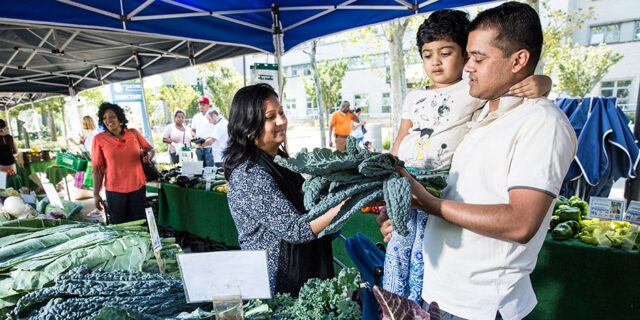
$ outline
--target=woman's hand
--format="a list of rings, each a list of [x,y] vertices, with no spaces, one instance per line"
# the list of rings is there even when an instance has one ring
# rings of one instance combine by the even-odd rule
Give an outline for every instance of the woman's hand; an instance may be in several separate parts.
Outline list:
[[[93,196],[94,200],[94,204],[97,210],[99,211],[103,211],[104,209],[102,203],[103,201],[100,195],[95,193],[94,194]]]
[[[392,232],[394,229],[392,225],[386,212],[381,212],[376,219],[376,223],[377,223],[380,231],[384,238],[384,242],[389,242],[392,236]]]
[[[514,85],[509,89],[509,93],[519,97],[530,98],[537,98],[548,95],[551,89],[552,81],[549,77],[542,75],[531,75],[520,82]]]

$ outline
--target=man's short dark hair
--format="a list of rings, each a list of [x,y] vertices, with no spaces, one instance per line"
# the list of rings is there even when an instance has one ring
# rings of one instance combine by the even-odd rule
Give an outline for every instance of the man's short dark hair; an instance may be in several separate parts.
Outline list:
[[[517,2],[506,2],[499,6],[482,11],[471,23],[469,27],[469,32],[480,29],[495,29],[497,33],[492,45],[502,50],[505,58],[517,51],[523,49],[527,50],[531,55],[527,65],[528,71],[533,72],[540,58],[543,40],[542,28],[538,14],[532,7],[526,4]]]
[[[459,10],[443,9],[434,12],[421,24],[416,34],[417,45],[419,53],[422,57],[422,46],[426,43],[442,40],[456,42],[461,48],[464,55],[466,51],[468,36],[467,28],[470,22],[467,13]]]
[[[361,112],[361,108],[356,108],[354,112],[356,113]]]

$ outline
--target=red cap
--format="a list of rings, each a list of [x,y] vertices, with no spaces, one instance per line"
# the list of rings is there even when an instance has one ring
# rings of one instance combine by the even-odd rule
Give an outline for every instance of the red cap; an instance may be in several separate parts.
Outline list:
[[[210,104],[210,100],[207,97],[203,96],[198,99],[198,103],[203,103]]]

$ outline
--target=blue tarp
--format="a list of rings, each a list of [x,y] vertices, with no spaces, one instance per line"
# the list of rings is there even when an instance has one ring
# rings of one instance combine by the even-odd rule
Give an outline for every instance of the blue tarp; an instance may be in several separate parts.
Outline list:
[[[588,187],[590,196],[608,196],[612,183],[619,178],[636,178],[636,167],[640,158],[640,154],[635,137],[629,127],[629,120],[616,104],[616,98],[590,97],[583,100],[570,116],[570,121],[578,135],[578,148],[576,156],[565,179],[565,183],[571,180],[584,179]],[[567,107],[571,102],[564,100],[558,105]]]
[[[250,1],[216,0],[141,1],[137,0],[83,0],[67,1],[32,0],[23,2],[13,2],[3,1],[0,20],[108,30],[121,31],[215,42],[249,47],[267,53],[277,53],[272,34],[282,34],[283,53],[306,41],[350,29],[378,23],[418,13],[425,13],[445,8],[458,7],[489,1],[485,0],[448,0],[430,1],[358,0],[354,1],[334,0],[254,0]]]

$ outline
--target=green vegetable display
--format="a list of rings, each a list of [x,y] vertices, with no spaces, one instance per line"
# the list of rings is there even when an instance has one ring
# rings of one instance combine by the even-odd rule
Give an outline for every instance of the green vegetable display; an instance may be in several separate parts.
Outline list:
[[[560,241],[569,239],[573,236],[573,232],[571,226],[565,223],[561,223],[558,225],[552,230],[551,235],[553,239],[558,240]]]
[[[53,287],[43,289],[27,294],[19,300],[12,313],[17,320],[54,319],[66,320],[87,319],[98,314],[104,306],[114,306],[119,309],[130,310],[143,316],[160,317],[170,317],[175,316],[182,312],[191,312],[201,305],[187,305],[181,280],[171,276],[162,274],[152,274],[129,270],[107,271],[99,269],[93,271],[87,266],[80,266],[65,274],[59,275]]]
[[[128,269],[139,270],[144,266],[149,270],[159,270],[151,249],[150,238],[144,225],[146,219],[112,226],[106,226],[73,222],[69,223],[64,220],[35,219],[22,222],[8,222],[0,225],[0,230],[7,228],[15,228],[19,225],[29,229],[0,238],[0,315],[5,314],[15,305],[19,298],[29,292],[51,285],[57,276],[77,266],[86,265],[92,268],[102,268],[106,270]],[[179,247],[170,241],[164,240],[161,254],[169,268],[168,272],[176,273],[175,253],[180,251]]]
[[[387,211],[393,226],[400,235],[408,235],[406,224],[410,210],[411,188],[408,179],[401,177],[394,168],[404,166],[403,162],[391,154],[371,152],[365,149],[360,148],[353,137],[349,137],[347,141],[347,152],[333,151],[329,149],[315,149],[309,153],[305,148],[293,157],[287,158],[276,157],[275,162],[293,171],[308,175],[307,179],[303,185],[304,199],[304,205],[310,211],[300,220],[308,222],[318,217],[342,202],[347,200],[330,224],[319,236],[338,231],[350,218],[364,207],[372,200],[383,197],[387,205]],[[445,185],[441,178],[425,182],[428,191],[438,196],[440,192],[437,187]]]
[[[569,208],[561,208],[555,211],[554,214],[558,216],[561,222],[572,220],[579,222],[581,219],[581,212],[579,208],[571,207],[567,207]]]

